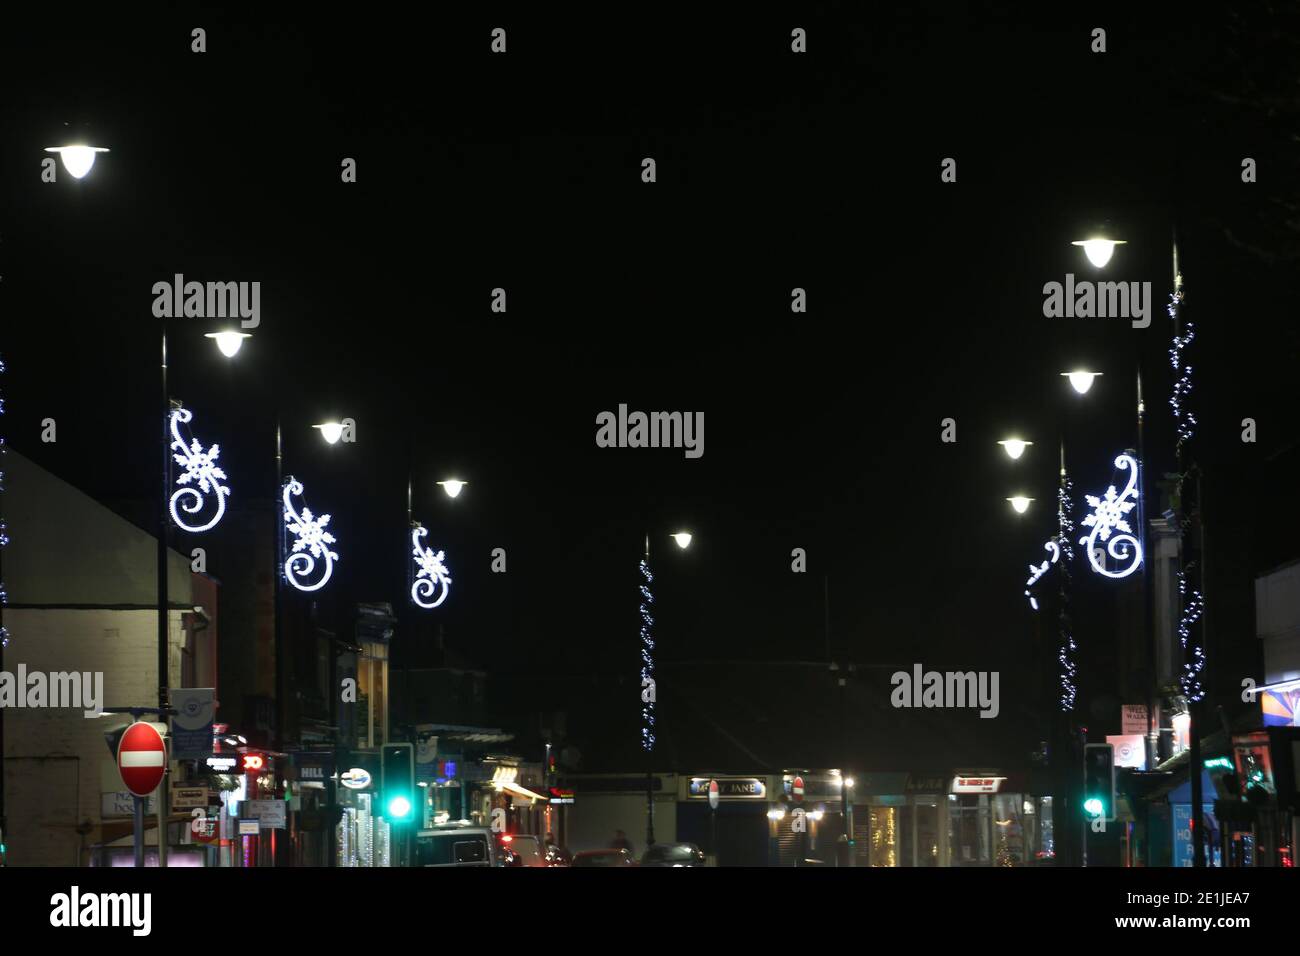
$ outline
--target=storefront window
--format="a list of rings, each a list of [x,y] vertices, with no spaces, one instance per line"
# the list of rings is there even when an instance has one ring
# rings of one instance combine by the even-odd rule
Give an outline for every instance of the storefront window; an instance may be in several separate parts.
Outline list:
[[[897,808],[890,806],[870,807],[870,866],[894,867],[899,865],[898,853],[899,849],[898,818]]]
[[[949,802],[952,866],[986,866],[992,864],[991,843],[992,821],[988,795],[950,795]]]

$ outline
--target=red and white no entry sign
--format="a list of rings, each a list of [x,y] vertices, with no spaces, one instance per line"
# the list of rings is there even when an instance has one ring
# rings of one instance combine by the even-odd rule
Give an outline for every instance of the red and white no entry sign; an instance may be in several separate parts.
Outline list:
[[[708,788],[708,801],[711,808],[716,810],[718,806],[720,797],[718,784],[716,779],[711,779]]]
[[[792,789],[793,791],[793,795],[796,801],[802,801],[804,797],[804,782],[802,776],[796,776],[793,781]]]
[[[138,797],[147,797],[156,789],[162,780],[166,766],[166,748],[164,740],[156,729],[147,722],[140,721],[132,724],[123,733],[118,745],[117,760],[120,775],[128,791]]]

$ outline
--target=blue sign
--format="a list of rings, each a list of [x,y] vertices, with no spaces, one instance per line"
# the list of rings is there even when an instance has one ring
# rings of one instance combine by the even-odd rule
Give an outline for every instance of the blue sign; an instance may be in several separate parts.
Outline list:
[[[213,728],[215,713],[214,688],[174,688],[169,691],[171,704],[176,713],[171,718],[172,755],[173,759],[190,759],[205,758],[213,753]]]
[[[1173,867],[1193,867],[1193,847],[1190,826],[1192,814],[1190,804],[1173,804]]]

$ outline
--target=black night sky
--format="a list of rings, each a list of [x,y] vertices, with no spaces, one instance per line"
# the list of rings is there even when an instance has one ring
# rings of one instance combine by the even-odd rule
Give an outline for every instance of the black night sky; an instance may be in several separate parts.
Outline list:
[[[1065,429],[1078,499],[1113,482],[1112,457],[1134,443],[1135,363],[1146,375],[1150,474],[1172,470],[1169,349],[1170,232],[1177,225],[1197,354],[1195,395],[1212,548],[1211,685],[1228,688],[1253,671],[1253,576],[1293,557],[1297,336],[1291,301],[1298,233],[1283,204],[1296,201],[1294,22],[1261,29],[1220,3],[1189,23],[1183,9],[1106,4],[1070,20],[1018,6],[840,4],[722,17],[647,8],[634,24],[566,12],[430,16],[260,18],[207,8],[130,24],[79,16],[50,31],[10,30],[0,68],[5,90],[0,248],[6,436],[14,448],[97,497],[116,504],[147,501],[157,485],[157,330],[151,285],[172,278],[261,282],[261,326],[233,362],[211,348],[203,319],[172,322],[171,392],[194,411],[199,434],[220,444],[236,497],[270,496],[275,408],[284,419],[285,469],[307,483],[309,506],[334,514],[337,601],[403,601],[407,461],[416,474],[415,511],[447,553],[455,588],[439,614],[449,645],[493,671],[546,677],[637,673],[636,563],[647,528],[656,557],[660,661],[824,659],[823,576],[830,578],[832,651],[865,667],[1002,670],[1005,696],[1039,687],[1021,582],[1054,526],[1055,439]],[[1125,238],[1107,277],[1153,283],[1153,323],[1042,317],[1042,284],[1093,273],[1071,242],[1103,219]],[[705,454],[595,447],[595,415],[623,402],[633,409],[705,412]],[[1078,595],[1084,706],[1111,695],[1115,653],[1106,586],[1085,580]],[[84,181],[40,182],[42,149],[65,135],[64,121],[112,148]],[[326,447],[309,425],[336,415],[357,420],[357,444]],[[1106,372],[1091,395],[1078,400],[1057,373],[1080,364]],[[1016,467],[994,443],[1014,431],[1038,442]],[[1040,500],[1019,520],[1003,499],[1022,489]],[[455,502],[433,484],[453,472],[471,483]],[[509,54],[489,54],[489,30],[508,26]],[[809,30],[809,54],[789,54],[791,27]],[[1088,32],[1106,26],[1110,52],[1090,54]],[[207,27],[209,53],[188,51],[192,26]],[[790,314],[791,288],[807,289],[808,314]],[[667,536],[681,525],[697,535],[684,553]],[[958,183],[940,183],[942,158],[958,159]],[[40,444],[43,418],[58,420],[58,444]],[[358,183],[340,183],[342,158],[358,160]],[[1258,160],[1259,183],[1240,182],[1244,156]],[[640,182],[643,156],[657,159],[658,183]],[[508,573],[489,572],[494,547],[507,549]],[[490,291],[507,289],[508,313],[490,312]],[[1240,442],[1244,417],[1258,421],[1258,444]],[[794,547],[807,549],[808,573],[790,573]],[[957,419],[957,444],[939,441],[945,417]]]

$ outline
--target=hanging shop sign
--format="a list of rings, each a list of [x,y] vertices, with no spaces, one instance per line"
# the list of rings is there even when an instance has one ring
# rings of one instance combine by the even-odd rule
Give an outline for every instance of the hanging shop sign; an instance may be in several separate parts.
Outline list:
[[[200,759],[212,754],[215,713],[214,688],[182,688],[170,690],[171,705],[177,711],[171,718],[172,755],[177,759]]]
[[[364,769],[360,768],[353,768],[340,774],[340,782],[346,787],[353,790],[361,790],[366,788],[370,785],[372,778],[370,773]]]
[[[575,794],[573,790],[562,788],[552,787],[548,789],[550,797],[549,802],[553,805],[571,805],[575,803]]]
[[[206,787],[172,787],[171,806],[176,809],[206,808],[211,801],[211,790]]]

